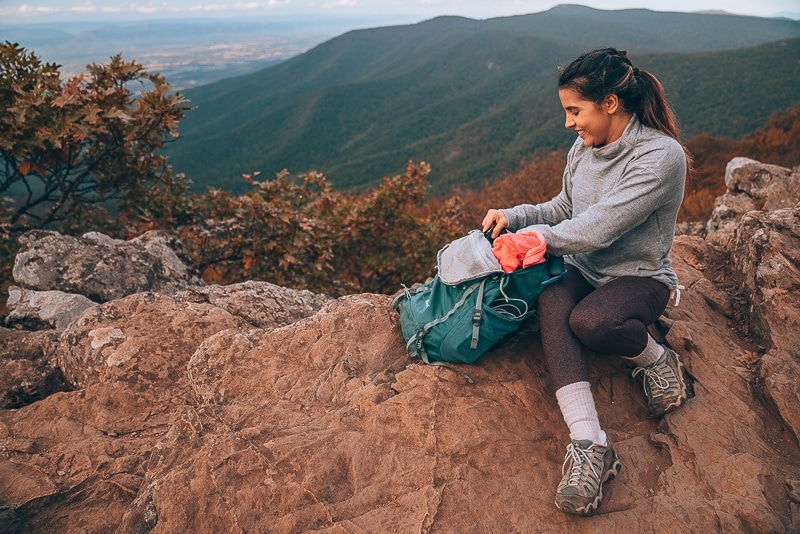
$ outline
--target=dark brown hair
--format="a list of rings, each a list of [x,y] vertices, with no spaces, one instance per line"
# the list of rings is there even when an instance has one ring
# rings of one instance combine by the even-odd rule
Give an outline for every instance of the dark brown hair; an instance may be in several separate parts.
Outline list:
[[[636,68],[625,52],[612,48],[601,48],[583,54],[566,66],[559,69],[558,89],[573,89],[584,98],[599,105],[605,97],[613,94],[619,98],[624,109],[635,114],[642,124],[658,130],[680,142],[678,121],[667,99],[662,85],[652,73]],[[687,163],[691,165],[691,157],[687,151]]]

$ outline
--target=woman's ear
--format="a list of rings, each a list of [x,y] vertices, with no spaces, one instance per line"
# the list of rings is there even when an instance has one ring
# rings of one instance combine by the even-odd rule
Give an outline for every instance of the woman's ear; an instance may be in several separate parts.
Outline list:
[[[615,94],[611,94],[606,96],[603,100],[602,104],[602,108],[610,115],[615,113],[621,109],[621,105],[619,97]]]

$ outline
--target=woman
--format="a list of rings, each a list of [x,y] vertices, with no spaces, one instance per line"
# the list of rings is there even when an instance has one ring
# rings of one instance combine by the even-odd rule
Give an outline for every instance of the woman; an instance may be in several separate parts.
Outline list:
[[[673,242],[677,213],[682,200],[689,157],[681,145],[675,117],[654,74],[635,68],[625,52],[609,48],[586,52],[560,71],[558,94],[566,114],[566,126],[579,134],[569,153],[561,192],[547,203],[488,211],[481,226],[495,237],[503,230],[536,230],[546,238],[548,253],[564,256],[568,274],[564,280],[549,287],[538,298],[542,343],[546,362],[571,439],[564,462],[563,477],[556,491],[556,506],[564,512],[585,515],[594,512],[602,501],[604,484],[621,470],[618,458],[600,425],[588,380],[586,349],[599,354],[622,356],[633,366],[633,376],[642,379],[650,416],[658,417],[682,405],[687,400],[683,366],[677,353],[655,342],[646,328],[657,320],[679,283],[668,256]]]

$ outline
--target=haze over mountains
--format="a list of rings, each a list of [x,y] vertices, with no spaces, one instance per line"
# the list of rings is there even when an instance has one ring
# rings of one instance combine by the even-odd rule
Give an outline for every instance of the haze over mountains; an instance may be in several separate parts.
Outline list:
[[[120,21],[70,21],[12,24],[0,19],[0,41],[9,40],[35,52],[43,61],[59,63],[64,78],[84,72],[86,64],[106,62],[113,55],[121,52],[125,60],[136,60],[149,70],[164,75],[174,89],[181,90],[238,75],[254,72],[304,52],[313,46],[355,27],[372,27],[380,25],[381,19],[374,17],[273,16],[268,18],[234,19],[179,19]],[[409,18],[396,17],[391,19],[409,23]]]
[[[431,184],[440,191],[454,184],[477,185],[508,170],[533,151],[569,147],[575,136],[565,129],[555,87],[556,68],[587,48],[612,45],[627,50],[639,67],[652,69],[663,81],[688,137],[704,132],[733,138],[759,127],[773,112],[800,104],[800,21],[736,16],[655,12],[647,10],[605,11],[567,4],[541,13],[480,21],[456,17],[442,17],[416,24],[347,32],[283,63],[249,75],[207,85],[185,92],[195,108],[180,126],[185,137],[169,147],[168,154],[176,170],[186,172],[201,190],[210,185],[236,191],[246,187],[240,174],[260,170],[268,177],[285,168],[294,174],[314,170],[324,172],[336,187],[357,189],[378,183],[382,176],[400,173],[408,159],[432,163]]]

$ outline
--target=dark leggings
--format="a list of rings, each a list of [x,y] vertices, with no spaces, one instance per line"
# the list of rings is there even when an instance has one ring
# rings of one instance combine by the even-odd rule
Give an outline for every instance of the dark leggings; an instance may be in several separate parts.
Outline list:
[[[632,357],[642,353],[648,341],[647,326],[655,322],[665,309],[670,297],[669,288],[661,282],[648,278],[630,276],[617,278],[597,288],[593,287],[574,266],[567,266],[568,275],[561,281],[551,285],[542,292],[538,300],[542,343],[546,362],[555,390],[572,383],[588,380],[588,367],[584,347],[599,354]]]

